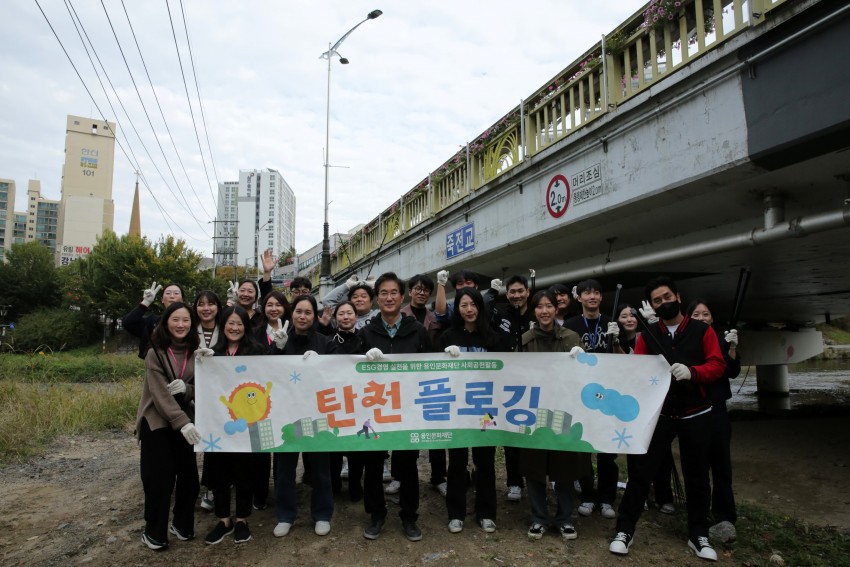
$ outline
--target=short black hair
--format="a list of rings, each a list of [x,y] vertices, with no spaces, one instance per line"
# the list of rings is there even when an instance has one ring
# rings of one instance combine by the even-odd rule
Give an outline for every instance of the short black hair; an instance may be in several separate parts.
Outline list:
[[[460,270],[460,271],[453,273],[450,278],[453,287],[457,288],[458,282],[463,281],[472,281],[476,287],[480,287],[480,278],[478,274],[474,272],[466,270]]]
[[[644,289],[645,298],[651,302],[651,294],[654,290],[665,286],[669,288],[674,295],[679,293],[675,282],[670,278],[666,276],[658,276],[648,282]]]
[[[410,289],[414,288],[417,284],[421,284],[424,287],[430,292],[433,292],[434,288],[434,283],[432,279],[428,276],[424,274],[416,274],[408,280],[407,284]]]
[[[406,289],[405,284],[394,272],[386,272],[378,277],[375,283],[374,288],[375,293],[378,293],[380,291],[380,287],[385,283],[389,281],[393,281],[397,283],[399,290],[400,294],[404,294]]]
[[[305,277],[300,276],[295,278],[290,282],[289,289],[291,290],[297,288],[304,287],[312,291],[312,284],[311,280]]]
[[[364,290],[368,295],[370,299],[374,299],[375,293],[371,287],[365,283],[361,281],[356,284],[349,289],[348,294],[348,299],[350,300],[355,292],[359,290]]]
[[[595,290],[601,292],[602,288],[599,282],[595,279],[590,278],[580,281],[576,286],[576,292],[579,296],[585,291]]]
[[[513,275],[506,281],[505,286],[505,290],[513,285],[518,283],[522,285],[527,289],[529,289],[529,284],[528,279],[521,275]]]
[[[570,290],[565,284],[556,283],[549,287],[548,291],[554,294],[563,294],[570,295]]]
[[[686,312],[689,317],[693,314],[694,310],[701,304],[705,305],[708,310],[712,316],[713,319],[717,319],[714,316],[714,311],[711,306],[706,300],[701,298],[698,298],[693,300],[688,304]]]
[[[529,307],[532,311],[532,316],[537,306],[543,298],[547,298],[557,309],[557,300],[551,292],[547,290],[540,290],[534,294],[529,303]]]
[[[318,307],[317,302],[315,298],[312,294],[302,294],[293,298],[290,304],[291,311],[290,313],[294,312],[298,303],[302,301],[308,301],[311,305],[313,309],[314,313],[314,318],[318,318]]]

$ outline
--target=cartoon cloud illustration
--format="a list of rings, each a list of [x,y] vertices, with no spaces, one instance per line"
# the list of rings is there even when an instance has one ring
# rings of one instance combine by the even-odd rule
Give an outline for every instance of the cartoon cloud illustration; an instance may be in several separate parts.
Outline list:
[[[273,383],[267,382],[265,388],[254,382],[246,382],[238,385],[231,393],[229,399],[224,396],[220,396],[220,400],[228,409],[233,420],[244,420],[249,426],[268,417],[271,408],[270,391]]]
[[[581,396],[582,403],[588,408],[592,410],[597,410],[608,416],[614,416],[624,422],[632,421],[639,415],[640,409],[638,401],[633,397],[629,395],[624,395],[615,390],[605,388],[601,384],[595,383],[589,383],[582,389]]]

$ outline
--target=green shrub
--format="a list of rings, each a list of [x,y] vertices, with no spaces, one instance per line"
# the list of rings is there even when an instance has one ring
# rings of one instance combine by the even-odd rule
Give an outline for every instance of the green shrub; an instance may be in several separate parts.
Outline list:
[[[99,324],[86,313],[59,308],[44,309],[22,316],[18,321],[12,336],[14,349],[27,351],[46,347],[51,350],[56,351],[83,346],[91,343],[99,338],[100,330]]]

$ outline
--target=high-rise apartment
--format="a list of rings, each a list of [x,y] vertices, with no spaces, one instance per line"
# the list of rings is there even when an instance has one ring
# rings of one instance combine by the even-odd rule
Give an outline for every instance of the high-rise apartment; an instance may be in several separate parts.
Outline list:
[[[219,183],[219,189],[215,238],[216,264],[221,265],[242,265],[254,268],[261,265],[261,256],[266,249],[271,249],[275,258],[295,247],[295,194],[279,172],[273,169],[257,170],[240,170],[238,183],[234,181]]]
[[[15,219],[14,206],[16,186],[15,181],[8,179],[0,179],[0,262],[4,259],[5,253],[11,246],[14,241],[13,238],[14,223]]]
[[[113,229],[114,203],[112,199],[115,135],[115,124],[111,122],[69,115],[67,119],[65,146],[65,162],[63,166],[57,236],[60,246],[60,264],[64,264],[78,257],[87,255],[104,229]]]
[[[29,180],[27,195],[27,223],[25,237],[26,241],[38,241],[45,245],[55,255],[57,245],[58,223],[60,201],[50,200],[42,198],[40,180]]]

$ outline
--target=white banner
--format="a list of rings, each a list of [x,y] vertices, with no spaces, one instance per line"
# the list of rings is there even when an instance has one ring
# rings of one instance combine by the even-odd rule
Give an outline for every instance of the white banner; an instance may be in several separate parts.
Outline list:
[[[586,452],[645,453],[671,380],[668,363],[660,356],[580,354],[575,360],[564,353],[464,353],[458,358],[435,354],[389,355],[381,362],[366,362],[363,356],[317,355],[305,360],[300,356],[212,357],[196,364],[196,423],[204,438],[196,451],[259,452],[282,451],[348,451],[402,449],[430,449],[479,446],[512,446]]]

